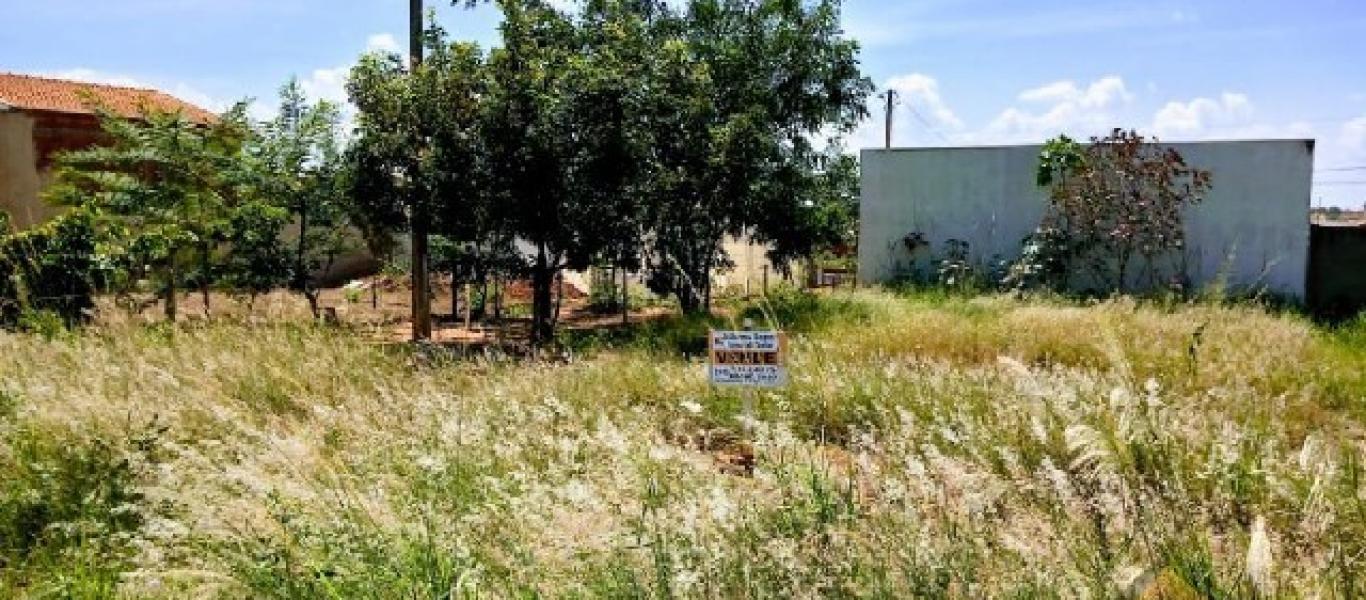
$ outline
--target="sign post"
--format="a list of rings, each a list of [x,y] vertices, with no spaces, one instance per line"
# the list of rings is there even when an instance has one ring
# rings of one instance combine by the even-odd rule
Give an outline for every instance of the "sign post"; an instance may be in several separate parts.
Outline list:
[[[708,343],[709,353],[708,377],[711,386],[740,387],[744,389],[744,428],[749,429],[753,420],[753,390],[757,388],[780,388],[787,384],[787,374],[784,362],[787,343],[785,333],[778,331],[755,331],[747,319],[744,331],[710,330]]]

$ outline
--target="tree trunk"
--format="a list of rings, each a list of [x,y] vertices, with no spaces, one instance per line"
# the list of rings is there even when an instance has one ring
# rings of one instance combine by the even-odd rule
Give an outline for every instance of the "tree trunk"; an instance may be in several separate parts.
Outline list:
[[[553,273],[549,265],[544,245],[540,243],[532,275],[533,297],[533,315],[531,327],[531,342],[537,346],[548,342],[553,335],[553,325],[551,321]]]
[[[306,289],[302,292],[309,305],[311,313],[315,321],[320,320],[321,316],[319,302],[319,292],[316,290],[310,290]]]
[[[307,250],[306,233],[308,225],[307,212],[302,210],[297,211],[300,226],[299,229],[299,236],[294,264],[294,285],[296,289],[305,292],[308,285],[308,279],[309,275],[306,269],[306,256]],[[315,319],[318,316],[315,310]]]
[[[622,286],[621,291],[621,299],[622,321],[623,325],[629,325],[629,291],[628,272],[624,265],[621,269],[622,275],[621,282]]]
[[[211,314],[209,270],[210,266],[210,255],[211,249],[206,245],[201,250],[201,261],[199,283],[199,287],[204,306],[203,311],[205,319],[210,318]]]
[[[321,319],[322,315],[320,311],[319,301],[321,292],[315,285],[311,277],[305,277],[303,284],[303,293],[309,302],[312,313],[315,320]],[[336,257],[336,253],[329,253],[326,264],[323,268],[322,273],[323,278],[328,277],[335,263]],[[374,293],[372,288],[372,303]]]
[[[176,271],[174,265],[171,265],[168,270],[168,275],[165,290],[165,314],[168,322],[174,323],[177,319],[177,298]]]
[[[676,294],[680,308],[684,314],[695,314],[700,312],[703,304],[703,300],[697,289],[690,283],[679,286]]]
[[[1118,279],[1117,290],[1121,295],[1127,293],[1128,287],[1128,267],[1130,260],[1130,253],[1126,250],[1120,252],[1118,256]]]
[[[700,312],[704,304],[703,290],[700,286],[694,268],[687,268],[680,262],[678,266],[680,281],[675,285],[676,289],[675,294],[679,302],[680,308],[684,314],[696,314]]]
[[[706,301],[703,284],[706,277],[699,277],[697,271],[708,272],[703,266],[705,262],[695,247],[682,249],[679,256],[675,256],[671,262],[677,271],[676,280],[674,286],[680,308],[684,314],[695,314],[700,313]]]
[[[496,275],[493,279],[494,309],[493,319],[501,325],[503,316],[502,312],[503,300],[503,280]]]
[[[415,211],[411,219],[410,232],[412,257],[410,267],[412,288],[411,293],[412,337],[413,341],[430,340],[432,335],[431,310],[431,289],[430,274],[428,262],[429,248],[428,224],[424,216]]]
[[[488,280],[487,269],[481,265],[482,261],[475,259],[471,266],[471,279],[469,283],[472,287],[468,290],[466,300],[468,304],[467,311],[471,319],[484,320],[484,315],[487,309],[488,295]],[[475,294],[476,289],[480,300],[477,311],[475,310],[476,306],[473,301]]]
[[[554,306],[551,323],[552,323],[552,329],[558,326],[559,319],[564,296],[564,280],[562,272],[558,272],[555,277],[556,287]]]
[[[452,320],[458,322],[459,318],[459,282],[453,269],[451,279],[451,285],[450,287],[452,296],[451,303],[451,310]]]
[[[490,283],[489,278],[486,272],[482,272],[478,278],[480,290],[479,297],[481,301],[478,306],[478,310],[474,314],[475,318],[483,322],[488,312],[488,308],[490,300]]]
[[[706,314],[710,314],[712,307],[712,260],[710,254],[711,250],[708,250],[709,255],[703,262],[703,267],[699,275],[703,288],[703,309]]]

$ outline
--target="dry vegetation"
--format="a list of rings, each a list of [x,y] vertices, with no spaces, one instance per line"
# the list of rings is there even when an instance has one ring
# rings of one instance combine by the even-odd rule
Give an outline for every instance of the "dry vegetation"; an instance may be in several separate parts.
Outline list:
[[[690,361],[706,322],[685,320],[645,325],[633,335],[574,336],[575,360],[553,364],[449,357],[444,351],[379,346],[344,328],[216,322],[181,326],[114,324],[54,337],[0,333],[0,596],[374,598],[567,597],[1355,597],[1366,591],[1366,322],[1333,329],[1248,306],[1098,303],[857,292],[817,298],[790,295],[752,309],[797,331],[790,389],[760,395],[750,434],[741,425],[739,396],[707,389],[700,364]],[[753,454],[753,471],[732,464]]]

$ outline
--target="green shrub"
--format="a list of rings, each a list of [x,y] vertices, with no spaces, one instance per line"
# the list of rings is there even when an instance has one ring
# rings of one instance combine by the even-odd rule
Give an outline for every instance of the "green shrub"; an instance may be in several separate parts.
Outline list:
[[[143,498],[136,486],[136,467],[126,451],[99,439],[78,443],[26,429],[14,430],[0,454],[0,478],[6,483],[0,487],[0,597],[15,589],[68,597],[110,597],[130,553],[129,534],[140,527],[144,519],[140,504]]]
[[[716,317],[700,315],[682,315],[661,319],[636,322],[627,327],[599,330],[565,330],[558,332],[558,342],[565,347],[581,351],[606,348],[631,348],[690,356],[697,356],[706,353],[708,331],[712,328],[721,328],[723,321]]]
[[[58,313],[52,310],[34,309],[25,309],[19,314],[15,324],[19,330],[38,335],[49,340],[56,338],[67,331],[67,321]]]
[[[757,303],[744,309],[741,314],[742,318],[754,319],[756,327],[805,332],[815,331],[831,325],[868,324],[873,315],[868,305],[848,296],[823,296],[792,287],[780,287]]]
[[[1084,289],[1101,296],[1113,292],[1151,292],[1169,288],[1188,293],[1189,277],[1181,256],[1186,251],[1183,224],[1186,207],[1199,204],[1211,187],[1212,173],[1189,166],[1178,152],[1136,132],[1115,129],[1106,137],[1094,137],[1085,146],[1063,135],[1047,142],[1040,154],[1035,183],[1048,190],[1048,209],[1036,232],[1025,239],[1021,259],[1011,266],[1010,287],[1050,286],[1059,289]]]
[[[597,314],[608,314],[620,312],[622,307],[622,290],[618,270],[610,267],[593,267],[590,272],[591,278],[589,294],[589,308]]]
[[[11,390],[0,388],[0,419],[13,417],[17,411],[20,403],[20,398],[18,394]]]
[[[413,513],[403,515],[417,525],[409,532],[395,533],[378,526],[363,507],[349,504],[333,507],[332,513],[343,518],[321,526],[294,504],[273,493],[268,500],[271,519],[278,528],[275,536],[261,535],[244,544],[229,544],[218,549],[231,564],[237,580],[253,598],[481,598],[477,588],[478,558],[449,545],[447,535],[431,528],[440,519],[458,517],[463,507],[472,506],[485,499],[479,485],[483,472],[458,466],[427,481],[431,473],[414,474],[418,486],[429,486],[431,490],[415,489]]]
[[[82,321],[94,306],[93,295],[101,278],[100,262],[97,257],[94,218],[89,212],[77,210],[64,215],[38,228],[0,238],[0,324],[12,325],[33,311],[49,311],[68,323]]]

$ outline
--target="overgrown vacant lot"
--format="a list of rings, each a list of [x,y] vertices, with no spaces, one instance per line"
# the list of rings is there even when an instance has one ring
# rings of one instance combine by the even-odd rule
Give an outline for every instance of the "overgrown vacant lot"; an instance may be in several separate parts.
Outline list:
[[[696,355],[706,322],[661,322],[627,335],[574,339],[574,359],[550,364],[448,358],[441,352],[380,347],[345,329],[220,323],[180,328],[109,326],[54,338],[0,333],[0,596],[257,597],[963,597],[1145,597],[1359,596],[1366,590],[1366,322],[1331,329],[1246,306],[1101,304],[860,292],[819,298],[787,296],[755,309],[795,331],[790,388],[760,395],[750,434],[742,425],[739,395],[709,391]]]

